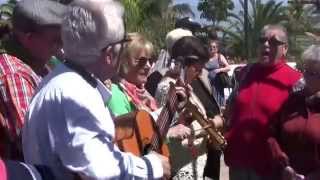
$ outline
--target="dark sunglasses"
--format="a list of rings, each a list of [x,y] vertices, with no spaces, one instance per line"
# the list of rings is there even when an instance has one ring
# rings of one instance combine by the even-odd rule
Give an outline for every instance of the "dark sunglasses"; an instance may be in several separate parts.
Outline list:
[[[219,48],[216,46],[209,46],[209,50],[215,49]]]
[[[142,67],[146,65],[148,63],[150,63],[151,66],[154,62],[155,61],[151,58],[141,57],[136,59],[138,60],[138,66]]]
[[[269,38],[267,37],[260,37],[259,40],[260,43],[263,44],[266,42],[267,42],[271,45],[275,45],[277,46],[282,45],[287,43],[279,40],[274,36],[273,36]]]

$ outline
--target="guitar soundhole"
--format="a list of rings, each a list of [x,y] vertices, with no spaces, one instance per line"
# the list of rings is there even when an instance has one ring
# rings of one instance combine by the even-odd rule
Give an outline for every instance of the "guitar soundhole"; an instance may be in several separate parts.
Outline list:
[[[143,155],[144,155],[148,154],[151,150],[151,144],[146,144],[144,147],[143,151]]]
[[[151,149],[151,140],[149,138],[145,138],[142,140],[143,146],[143,154],[145,155],[149,153]]]

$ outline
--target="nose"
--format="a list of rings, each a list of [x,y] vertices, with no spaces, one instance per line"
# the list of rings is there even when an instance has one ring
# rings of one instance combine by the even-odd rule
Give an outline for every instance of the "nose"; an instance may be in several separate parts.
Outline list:
[[[264,47],[269,47],[270,45],[269,40],[266,40],[263,44]]]
[[[151,68],[151,64],[149,60],[147,61],[146,62],[144,68],[144,69],[149,70]]]

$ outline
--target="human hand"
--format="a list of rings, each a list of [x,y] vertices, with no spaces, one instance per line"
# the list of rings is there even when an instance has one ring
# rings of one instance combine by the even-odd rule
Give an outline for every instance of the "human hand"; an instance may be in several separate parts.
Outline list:
[[[156,152],[152,151],[151,154],[153,154],[157,156],[160,160],[162,165],[163,171],[163,178],[166,179],[170,179],[171,175],[171,166],[169,162],[169,158],[160,154]]]
[[[282,180],[303,180],[306,178],[303,175],[297,174],[295,170],[291,167],[290,166],[286,166],[283,171],[282,174]]]
[[[191,129],[186,126],[182,124],[177,124],[179,125],[176,125],[170,128],[167,134],[167,135],[168,138],[172,138],[181,139],[181,140],[186,138],[191,135]]]
[[[283,152],[280,146],[275,138],[271,137],[269,137],[267,141],[270,149],[271,150],[271,154],[274,162],[281,167],[285,167],[289,165],[289,157],[285,154],[287,153]]]
[[[222,129],[224,124],[224,120],[223,119],[220,115],[216,115],[216,116],[213,117],[215,118],[209,118],[209,122],[210,121],[215,125],[213,126],[217,129]]]
[[[177,96],[178,96],[178,111],[182,110],[184,108],[188,101],[189,93],[190,93],[192,89],[188,84],[186,87],[178,86],[175,87],[175,91]]]

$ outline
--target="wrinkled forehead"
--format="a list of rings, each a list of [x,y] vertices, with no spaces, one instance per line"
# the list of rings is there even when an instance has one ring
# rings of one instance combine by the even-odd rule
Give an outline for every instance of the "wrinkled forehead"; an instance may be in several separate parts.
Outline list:
[[[287,36],[285,32],[284,32],[280,29],[268,29],[264,31],[263,31],[261,35],[262,37],[266,37],[270,38],[273,37],[277,37],[275,38],[283,42],[287,42]]]
[[[217,44],[217,42],[215,41],[210,41],[209,45],[210,44],[212,46],[216,46]]]

